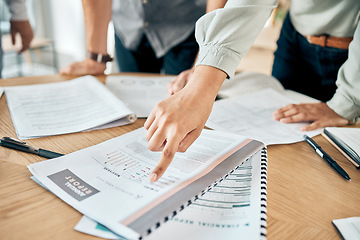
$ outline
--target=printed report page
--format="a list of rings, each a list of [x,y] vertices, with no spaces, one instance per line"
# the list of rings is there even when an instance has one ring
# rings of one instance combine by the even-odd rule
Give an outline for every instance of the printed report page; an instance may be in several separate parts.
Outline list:
[[[131,115],[132,111],[123,103],[118,99],[101,83],[95,78],[91,76],[85,76],[73,80],[54,83],[30,85],[10,87],[6,87],[5,91],[8,105],[17,134],[20,139],[69,133],[82,131],[97,127]]]
[[[162,225],[156,231],[143,238],[147,240],[155,240],[164,239],[181,240],[185,239],[190,240],[206,239],[211,240],[226,239],[230,240],[251,239],[261,239],[261,233],[266,230],[261,228],[262,223],[261,218],[266,218],[266,214],[261,212],[261,202],[261,191],[266,191],[261,189],[261,182],[266,180],[266,176],[261,175],[260,164],[261,164],[259,151],[240,166],[225,179],[203,195],[191,205]],[[83,216],[79,223],[75,226],[75,230],[85,233],[109,239],[122,239],[111,231],[85,216]]]
[[[222,156],[238,146],[247,139],[240,136],[216,131],[204,130],[201,135],[185,153],[177,153],[173,161],[163,176],[155,183],[150,183],[148,177],[151,171],[157,164],[160,158],[161,152],[152,152],[147,149],[147,142],[144,137],[146,129],[142,128],[129,133],[89,148],[58,158],[30,165],[29,169],[38,180],[66,202],[84,214],[106,226],[119,234],[127,236],[136,236],[136,234],[121,224],[129,220],[134,213],[145,207],[155,200],[166,195],[171,190],[208,168],[211,164]]]

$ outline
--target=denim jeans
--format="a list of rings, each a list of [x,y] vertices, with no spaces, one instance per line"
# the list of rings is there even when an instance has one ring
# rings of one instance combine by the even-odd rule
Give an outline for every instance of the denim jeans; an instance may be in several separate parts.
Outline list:
[[[272,75],[279,80],[286,89],[290,89],[307,95],[322,101],[330,100],[334,94],[336,89],[336,82],[338,70],[348,57],[348,50],[327,47],[323,47],[309,43],[305,37],[296,31],[292,24],[288,13],[285,19],[281,31],[280,36],[277,42],[278,47],[274,54],[275,55],[272,72]]]
[[[140,72],[157,73],[172,74],[176,75],[192,67],[198,51],[198,46],[193,33],[184,41],[171,49],[161,58],[157,58],[151,46],[145,36],[142,39],[140,44],[136,50],[129,50],[124,47],[120,39],[119,39],[115,33],[115,47],[118,66],[120,72]]]

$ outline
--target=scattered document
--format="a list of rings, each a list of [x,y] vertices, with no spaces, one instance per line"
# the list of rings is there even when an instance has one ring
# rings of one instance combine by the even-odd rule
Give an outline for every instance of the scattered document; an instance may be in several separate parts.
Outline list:
[[[281,83],[275,78],[271,76],[261,73],[257,72],[245,71],[246,72],[237,73],[234,77],[229,80],[225,80],[220,89],[218,95],[221,98],[228,98],[241,96],[245,94],[252,93],[259,91],[263,89],[271,88],[280,92],[284,92],[285,90]]]
[[[57,158],[29,165],[29,169],[34,176],[54,194],[85,215],[110,229],[118,235],[131,239],[135,239],[149,234],[194,201],[207,191],[212,190],[214,186],[251,156],[263,149],[263,143],[236,135],[217,131],[203,130],[200,136],[185,153],[176,153],[174,159],[165,173],[156,183],[150,183],[148,177],[151,171],[157,164],[162,152],[151,152],[147,147],[144,127],[94,146]]]
[[[285,124],[275,120],[273,120],[272,113],[279,108],[295,102],[276,91],[270,88],[269,88],[240,96],[223,99],[215,102],[211,113],[206,125],[208,127],[216,130],[220,130],[234,133],[261,141],[268,145],[275,144],[283,144],[303,141],[303,136],[305,133],[309,136],[312,137],[321,133],[322,129],[307,132],[304,132],[299,129],[309,123],[297,123]]]
[[[4,88],[0,87],[0,99],[4,91]]]
[[[351,218],[336,219],[332,221],[334,225],[342,236],[344,240],[356,240],[360,239],[360,217],[349,217]]]
[[[101,83],[95,78],[91,76],[85,76],[73,80],[55,83],[31,85],[22,86],[6,87],[5,92],[9,109],[19,139],[22,139],[63,134],[117,126],[128,124],[134,122],[136,118],[135,114],[120,100],[115,96]]]
[[[109,89],[111,91],[128,106],[129,109],[132,109],[139,118],[144,118],[148,117],[150,113],[159,101],[160,102],[170,96],[167,90],[167,84],[173,80],[174,76],[145,77],[133,76],[108,76],[106,80],[106,85]]]
[[[74,228],[76,230],[80,232],[95,236],[106,239],[126,240],[126,238],[120,236],[114,233],[104,226],[92,220],[84,215],[77,224]]]
[[[360,128],[334,127],[326,127],[322,133],[323,136],[334,146],[351,162],[357,167],[360,168]]]
[[[176,240],[195,240],[202,239],[213,240],[224,239],[231,240],[262,239],[266,232],[266,171],[267,161],[265,156],[261,157],[260,151],[240,166],[224,180],[207,192],[191,205],[170,219],[167,223],[144,239],[149,240],[169,239]],[[110,239],[123,239],[103,226],[84,216],[75,227],[75,230],[100,237]]]
[[[290,90],[285,90],[280,81],[273,77],[262,73],[257,72],[245,71],[246,72],[237,73],[234,77],[229,80],[224,81],[220,89],[218,94],[219,98],[225,98],[238,97],[250,93],[254,93],[254,92],[269,88],[273,89],[277,91],[296,102],[301,103],[315,103],[320,101],[300,93]]]

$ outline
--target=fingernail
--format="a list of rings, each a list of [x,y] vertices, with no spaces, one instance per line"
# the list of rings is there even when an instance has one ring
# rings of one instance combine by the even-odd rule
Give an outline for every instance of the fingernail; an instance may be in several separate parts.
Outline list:
[[[149,181],[151,182],[155,182],[157,179],[157,174],[155,173],[151,173],[149,177]]]

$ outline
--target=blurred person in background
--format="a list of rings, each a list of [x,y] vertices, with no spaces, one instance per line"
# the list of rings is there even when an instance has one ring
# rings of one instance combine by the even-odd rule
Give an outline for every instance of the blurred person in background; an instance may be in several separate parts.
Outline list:
[[[205,14],[206,4],[206,0],[174,0],[170,1],[162,0],[153,1],[149,0],[104,0],[100,1],[96,0],[83,0],[83,5],[85,21],[87,48],[89,55],[84,61],[74,63],[61,69],[59,73],[71,75],[103,74],[106,67],[105,63],[112,60],[107,51],[107,36],[108,24],[112,18],[115,30],[115,45],[116,59],[118,66],[119,72],[140,72],[174,74],[176,75],[192,66],[198,51],[198,45],[194,37],[195,23],[199,17]]]
[[[19,32],[22,42],[22,46],[18,53],[19,54],[28,49],[33,38],[33,32],[30,23],[28,19],[27,10],[25,4],[25,0],[5,0],[10,12],[11,17],[10,18],[10,29],[12,44],[15,45],[16,41],[16,36]],[[0,78],[2,78],[2,74],[1,74],[3,66],[3,52],[1,43],[2,34],[0,30]]]

